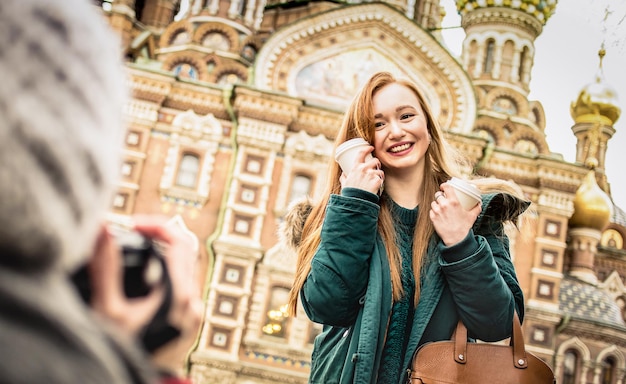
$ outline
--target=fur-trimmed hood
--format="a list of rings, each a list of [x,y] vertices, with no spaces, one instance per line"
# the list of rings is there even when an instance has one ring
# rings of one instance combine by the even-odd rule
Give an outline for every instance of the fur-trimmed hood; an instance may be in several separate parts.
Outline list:
[[[279,227],[278,234],[279,238],[282,243],[295,250],[299,247],[301,240],[303,228],[306,221],[313,208],[313,204],[310,198],[306,197],[292,202],[288,208],[283,220]]]

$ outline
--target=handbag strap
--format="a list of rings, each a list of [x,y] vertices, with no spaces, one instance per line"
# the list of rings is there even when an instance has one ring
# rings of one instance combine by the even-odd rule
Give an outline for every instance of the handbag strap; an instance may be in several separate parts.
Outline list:
[[[467,330],[460,318],[453,336],[455,342],[454,349],[454,358],[457,363],[464,364],[466,363],[467,355]]]
[[[525,347],[523,334],[520,321],[516,310],[514,311],[513,324],[513,331],[510,340],[510,345],[513,350],[513,363],[518,368],[526,368],[528,363]],[[457,363],[464,364],[467,362],[467,329],[461,320],[459,321],[453,335],[454,343],[454,358]]]
[[[520,321],[518,316],[517,311],[514,310],[513,327],[513,332],[510,340],[510,344],[513,348],[513,352],[514,364],[517,368],[527,368],[527,357],[525,349],[524,339]]]

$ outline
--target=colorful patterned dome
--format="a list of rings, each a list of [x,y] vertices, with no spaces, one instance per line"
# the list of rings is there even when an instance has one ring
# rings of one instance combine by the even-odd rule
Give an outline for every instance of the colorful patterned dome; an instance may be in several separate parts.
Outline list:
[[[515,9],[524,12],[533,16],[544,25],[554,12],[558,0],[457,0],[456,2],[458,13],[463,14],[481,8],[498,7]]]
[[[620,309],[616,302],[608,293],[586,283],[571,278],[567,278],[561,281],[559,297],[560,309],[562,312],[570,314],[574,318],[614,325],[623,330],[626,326],[622,317]]]

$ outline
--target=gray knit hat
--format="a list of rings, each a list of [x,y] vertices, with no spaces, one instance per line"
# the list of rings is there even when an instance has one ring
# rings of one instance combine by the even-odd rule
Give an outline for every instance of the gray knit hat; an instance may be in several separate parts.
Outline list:
[[[121,112],[125,97],[124,76],[114,32],[108,26],[96,7],[87,0],[0,0],[0,266],[29,271],[42,270],[56,265],[71,268],[79,264],[90,252],[98,226],[109,203],[118,172],[123,130]]]

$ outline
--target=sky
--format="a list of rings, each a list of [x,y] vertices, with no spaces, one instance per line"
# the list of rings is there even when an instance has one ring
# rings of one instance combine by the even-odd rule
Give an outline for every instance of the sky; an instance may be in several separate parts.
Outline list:
[[[531,78],[529,99],[541,101],[546,117],[546,138],[551,151],[562,155],[565,160],[571,162],[575,161],[575,150],[576,140],[571,128],[574,122],[570,114],[570,105],[577,97],[580,90],[594,79],[600,64],[598,53],[603,43],[607,53],[602,62],[602,66],[605,79],[616,90],[622,114],[614,126],[616,132],[608,144],[606,160],[606,171],[614,202],[621,208],[626,210],[626,0],[559,0],[555,12],[544,27],[542,34],[535,41],[535,58]],[[460,54],[462,41],[465,35],[462,28],[449,28],[460,25],[460,17],[457,13],[454,0],[442,0],[442,4],[446,9],[443,34],[446,44],[455,55]]]

